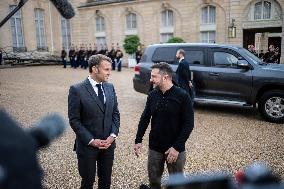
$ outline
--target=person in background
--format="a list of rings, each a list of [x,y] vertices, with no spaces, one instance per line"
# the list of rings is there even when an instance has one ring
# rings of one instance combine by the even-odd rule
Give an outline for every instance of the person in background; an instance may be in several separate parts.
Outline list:
[[[261,50],[258,56],[259,58],[263,60],[264,54],[263,50]]]
[[[123,52],[119,51],[116,53],[116,56],[114,60],[115,64],[115,67],[117,67],[117,71],[120,72],[121,71],[122,63],[121,57],[122,57],[121,53]]]
[[[120,53],[121,59],[123,57],[123,53],[121,49],[120,48],[119,43],[117,43],[116,51],[116,55],[118,52],[122,52]]]
[[[257,56],[257,53],[255,49],[254,45],[248,45],[248,51],[249,51],[256,56]]]
[[[105,52],[103,44],[101,42],[100,47],[100,51],[99,49],[98,54],[106,55],[105,54]]]
[[[274,63],[275,59],[274,61],[275,48],[274,45],[269,45],[268,51],[265,53],[264,58],[264,62],[269,63]]]
[[[83,69],[87,69],[88,65],[88,59],[87,54],[88,52],[87,45],[86,45],[83,52],[83,63],[82,67]]]
[[[88,61],[89,59],[92,55],[92,47],[90,43],[89,45],[89,49],[87,51],[86,56],[85,69],[88,67]]]
[[[183,49],[179,49],[176,54],[176,58],[178,59],[179,63],[178,67],[176,71],[178,82],[178,86],[185,90],[190,96],[193,102],[194,98],[194,91],[192,79],[192,76],[189,64],[190,63],[185,60],[185,52]]]
[[[75,52],[74,45],[72,44],[68,54],[70,62],[71,67],[75,68]]]
[[[67,62],[66,57],[67,59],[67,52],[66,52],[64,47],[62,47],[61,56],[62,61],[64,69],[65,67],[66,69]]]
[[[92,51],[92,55],[96,55],[98,53],[96,44],[94,42],[93,50]]]
[[[114,45],[114,43],[112,43],[112,45],[111,49],[109,53],[109,57],[111,58],[112,62],[112,70],[115,70],[115,63],[116,53]]]
[[[78,58],[79,53],[77,45],[75,47],[74,62],[74,68],[76,69],[78,66],[79,65]]]
[[[273,62],[279,64],[280,62],[280,55],[278,47],[275,49],[275,52],[273,56]]]
[[[3,58],[2,53],[2,48],[0,48],[0,65],[2,65],[2,56]]]
[[[137,49],[136,54],[135,52],[136,58],[136,63],[138,64],[140,62],[142,55],[143,54],[140,46],[138,46]]]

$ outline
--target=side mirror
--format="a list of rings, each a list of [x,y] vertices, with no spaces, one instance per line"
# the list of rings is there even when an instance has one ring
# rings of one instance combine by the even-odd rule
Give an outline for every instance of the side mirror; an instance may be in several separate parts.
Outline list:
[[[242,59],[243,60],[238,60],[238,61],[237,63],[238,67],[244,68],[248,68],[246,69],[250,68],[250,66],[248,62],[246,60]]]

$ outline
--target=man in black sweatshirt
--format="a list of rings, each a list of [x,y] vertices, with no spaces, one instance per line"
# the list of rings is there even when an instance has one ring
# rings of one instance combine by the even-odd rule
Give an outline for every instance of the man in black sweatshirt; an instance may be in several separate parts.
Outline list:
[[[151,119],[151,128],[149,136],[148,174],[151,189],[161,189],[161,179],[164,169],[164,163],[166,162],[169,173],[182,173],[185,163],[186,156],[185,153],[185,144],[194,126],[194,116],[192,102],[188,93],[184,90],[172,84],[173,69],[166,63],[157,63],[152,66],[151,77],[150,81],[153,83],[154,90],[149,93],[145,108],[140,119],[136,136],[134,149],[137,156],[141,153],[143,137]]]

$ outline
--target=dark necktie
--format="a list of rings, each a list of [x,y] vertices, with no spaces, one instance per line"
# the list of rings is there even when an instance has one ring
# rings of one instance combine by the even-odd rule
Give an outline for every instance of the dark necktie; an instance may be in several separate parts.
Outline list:
[[[100,100],[102,103],[103,105],[104,103],[104,97],[103,93],[102,86],[101,84],[96,84],[96,85],[98,89],[98,96]]]

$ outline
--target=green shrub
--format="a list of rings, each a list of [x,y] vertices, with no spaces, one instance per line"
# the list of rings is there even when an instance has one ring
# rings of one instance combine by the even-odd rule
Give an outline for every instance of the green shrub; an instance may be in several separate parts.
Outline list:
[[[126,53],[131,54],[135,53],[137,50],[137,48],[140,44],[140,40],[138,36],[136,35],[132,35],[127,37],[124,39],[124,43],[123,46],[125,50]]]
[[[168,43],[184,43],[185,42],[182,38],[178,37],[174,37],[170,38],[167,42]]]

